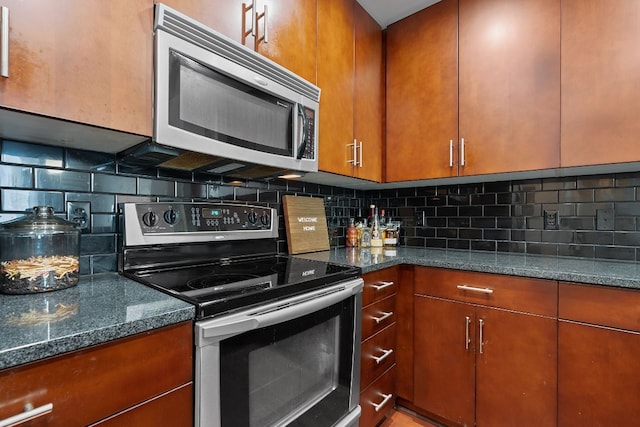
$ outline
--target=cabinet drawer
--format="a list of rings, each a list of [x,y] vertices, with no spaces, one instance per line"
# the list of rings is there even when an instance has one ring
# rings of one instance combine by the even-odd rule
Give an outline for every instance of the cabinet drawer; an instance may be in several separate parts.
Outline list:
[[[0,420],[22,413],[25,404],[38,408],[52,403],[52,411],[33,420],[27,425],[32,426],[62,427],[88,425],[192,381],[192,322],[185,323],[130,337],[0,372]]]
[[[380,377],[368,387],[361,392],[360,403],[362,412],[360,419],[360,427],[374,427],[381,419],[385,417],[394,406],[396,397],[395,393],[396,373],[396,367],[394,366],[389,369]]]
[[[362,340],[365,340],[386,327],[395,322],[396,316],[396,311],[395,304],[396,299],[395,294],[382,300],[372,304],[364,308],[362,314]]]
[[[563,319],[578,321],[640,332],[640,291],[636,290],[592,285],[584,285],[565,283],[561,283],[559,287],[559,317]]]
[[[398,287],[397,274],[397,268],[389,268],[363,275],[364,284],[363,293],[363,306],[366,306],[374,302],[396,293]]]
[[[557,317],[557,282],[549,280],[528,278],[504,275],[420,267],[415,270],[415,293],[462,301],[472,303],[554,317]]]
[[[361,389],[367,387],[373,380],[379,376],[395,363],[396,357],[396,324],[394,323],[362,343],[361,356]]]

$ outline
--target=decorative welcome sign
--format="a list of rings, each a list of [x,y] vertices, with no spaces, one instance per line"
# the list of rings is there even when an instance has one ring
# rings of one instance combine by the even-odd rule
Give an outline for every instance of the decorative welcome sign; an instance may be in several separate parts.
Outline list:
[[[291,196],[282,196],[289,254],[295,254],[328,250],[329,246],[328,230],[327,226],[324,202],[323,198],[318,198]]]

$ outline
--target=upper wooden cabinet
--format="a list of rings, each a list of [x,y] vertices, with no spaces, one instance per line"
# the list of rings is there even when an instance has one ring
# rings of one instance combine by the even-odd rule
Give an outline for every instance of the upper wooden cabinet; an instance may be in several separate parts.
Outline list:
[[[560,0],[527,0],[515,2],[507,0],[445,0],[389,27],[388,33],[387,82],[387,181],[393,181],[531,170],[559,167],[560,161]]]
[[[316,82],[316,21],[317,17],[316,0],[256,0],[256,11],[252,10],[252,1],[243,0],[154,0],[155,3],[163,3],[240,43],[257,51],[312,83]],[[256,24],[256,12],[259,17]],[[267,40],[264,40],[266,30]],[[254,33],[247,33],[253,29]],[[266,15],[262,15],[266,9]]]
[[[0,106],[142,135],[152,135],[152,72],[153,66],[152,40],[153,8],[149,0],[63,0],[51,2],[32,2],[17,0],[6,0],[1,3],[9,9],[9,77],[0,77]]]
[[[318,2],[318,85],[321,89],[319,144],[319,166],[320,170],[377,181],[381,180],[383,88],[382,35],[380,26],[353,0]]]
[[[640,50],[637,45],[640,38],[640,2],[624,0],[562,0],[562,141],[561,164],[566,167],[636,161],[640,161],[640,147],[636,139],[640,132],[640,121],[637,114],[640,109]]]

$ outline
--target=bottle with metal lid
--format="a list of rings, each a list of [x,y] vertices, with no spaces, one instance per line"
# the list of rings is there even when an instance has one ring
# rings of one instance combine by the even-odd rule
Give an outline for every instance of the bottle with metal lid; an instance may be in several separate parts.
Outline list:
[[[75,286],[79,280],[80,230],[75,223],[55,217],[53,206],[35,206],[30,215],[0,225],[0,292],[10,294],[24,294],[57,290]]]

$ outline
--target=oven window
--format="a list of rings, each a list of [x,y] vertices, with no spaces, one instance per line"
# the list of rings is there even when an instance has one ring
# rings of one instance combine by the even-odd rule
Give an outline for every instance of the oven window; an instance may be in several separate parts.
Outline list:
[[[170,125],[216,140],[258,151],[288,156],[292,156],[293,145],[292,124],[294,109],[294,104],[261,91],[203,65],[172,50],[169,57],[170,86],[169,91],[169,121]]]
[[[348,412],[351,381],[353,341],[353,299],[344,302],[313,314],[277,325],[237,336],[221,342],[220,351],[221,363],[220,367],[221,385],[220,391],[222,426],[234,426],[262,427],[288,425],[293,426],[331,426]]]

